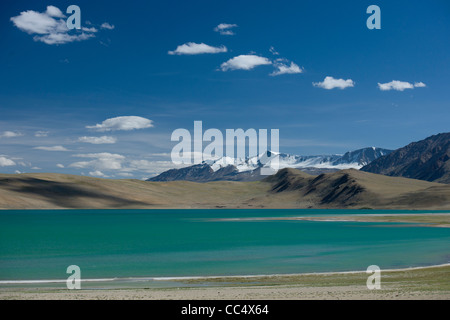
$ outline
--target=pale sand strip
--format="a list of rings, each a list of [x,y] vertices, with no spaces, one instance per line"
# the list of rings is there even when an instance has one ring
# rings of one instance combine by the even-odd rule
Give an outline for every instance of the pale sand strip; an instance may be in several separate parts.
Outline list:
[[[257,279],[261,278],[266,279],[282,277],[287,277],[308,276],[313,275],[317,276],[324,275],[336,275],[355,274],[366,273],[366,271],[339,271],[337,272],[322,272],[304,273],[282,274],[272,274],[250,275],[240,275],[218,276],[191,276],[169,277],[140,277],[118,278],[108,278],[86,279],[81,279],[81,283],[90,282],[111,282],[120,280],[131,281],[180,281],[203,280],[205,281],[210,280],[221,280],[219,281],[227,280],[252,279]],[[66,280],[52,279],[53,280],[1,280],[0,285],[11,284],[36,284],[59,283],[66,283]],[[398,272],[427,269],[438,268],[450,266],[450,263],[436,265],[417,267],[413,267],[394,269],[385,269],[380,271],[387,272]]]
[[[263,217],[241,218],[223,218],[211,219],[211,221],[263,221],[268,220],[291,221],[308,221],[331,222],[390,222],[411,223],[417,225],[429,227],[439,227],[450,228],[450,213],[428,213],[398,214],[384,213],[382,214],[351,214],[333,215],[286,217]]]
[[[33,289],[0,288],[0,299],[49,299],[54,300],[65,299],[100,299],[104,300],[115,299],[154,299],[158,300],[167,299],[186,299],[190,300],[205,299],[228,299],[232,300],[253,299],[291,299],[295,300],[304,299],[423,299],[441,299],[450,300],[450,264],[445,265],[391,270],[381,270],[381,290],[368,290],[366,286],[367,274],[361,271],[353,272],[288,275],[263,276],[219,278],[183,279],[183,284],[189,287],[175,288],[110,289],[98,290],[85,289],[79,290],[69,290],[45,288]],[[199,284],[207,287],[198,287]]]

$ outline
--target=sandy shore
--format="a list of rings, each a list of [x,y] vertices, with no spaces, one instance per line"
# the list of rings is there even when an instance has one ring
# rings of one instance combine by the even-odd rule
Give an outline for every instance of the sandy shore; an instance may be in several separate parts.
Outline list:
[[[227,299],[231,300],[254,299],[284,299],[288,300],[331,299],[335,300],[348,299],[361,299],[365,300],[382,299],[412,299],[416,300],[431,299],[450,300],[450,265],[431,267],[381,271],[381,290],[369,290],[366,286],[368,274],[361,272],[267,276],[255,277],[239,277],[186,279],[182,281],[185,287],[175,288],[106,289],[101,290],[97,289],[68,290],[49,288],[0,288],[0,299],[45,299],[56,300],[89,299],[114,300],[131,299],[176,300],[185,299],[189,300],[206,299],[218,300]]]
[[[334,222],[332,221],[341,222],[394,222],[407,223],[420,224],[421,226],[450,228],[450,213],[424,213],[419,212],[411,214],[391,214],[387,213],[381,214],[350,214],[334,215],[312,216],[290,217],[284,217],[242,218],[229,218],[214,219],[218,221],[247,221],[282,220],[317,221]]]

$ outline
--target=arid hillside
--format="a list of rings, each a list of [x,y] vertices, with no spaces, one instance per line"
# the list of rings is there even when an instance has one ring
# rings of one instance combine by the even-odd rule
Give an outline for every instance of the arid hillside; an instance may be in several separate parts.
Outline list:
[[[69,208],[76,209],[167,208],[345,208],[358,209],[363,208],[386,209],[450,209],[450,185],[397,177],[390,177],[351,169],[316,176],[312,176],[295,169],[282,169],[276,174],[261,181],[251,182],[222,181],[202,183],[184,181],[154,182],[135,180],[113,180],[71,175],[45,173],[33,174],[0,174],[0,209],[54,209]]]

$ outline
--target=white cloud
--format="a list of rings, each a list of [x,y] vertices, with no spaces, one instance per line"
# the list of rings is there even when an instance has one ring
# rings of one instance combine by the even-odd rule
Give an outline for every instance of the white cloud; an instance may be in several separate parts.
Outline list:
[[[106,175],[107,174],[111,177],[116,175],[124,177],[130,177],[134,176],[139,172],[144,172],[153,175],[175,168],[180,168],[188,166],[190,165],[186,164],[175,165],[171,160],[163,161],[151,161],[144,159],[130,159],[120,154],[113,154],[105,152],[103,153],[75,154],[74,157],[85,158],[85,161],[80,161],[72,163],[67,167],[79,169],[90,169],[89,175],[101,176],[98,171]],[[61,166],[57,165],[57,166],[62,168]]]
[[[40,36],[36,36],[32,38],[36,41],[40,41],[50,45],[57,44],[63,44],[71,42],[87,40],[87,39],[95,37],[95,35],[94,34],[86,33],[82,33],[78,35],[70,35],[66,33],[51,33],[51,34]]]
[[[102,177],[104,178],[109,177],[100,171],[98,170],[91,172],[89,172],[89,175],[97,177]]]
[[[313,83],[314,86],[320,87],[328,90],[336,88],[343,89],[350,87],[354,87],[354,81],[350,79],[345,80],[343,79],[336,79],[332,77],[328,76],[324,78],[326,79],[322,82]]]
[[[94,28],[83,28],[82,31],[78,30],[68,30],[64,17],[65,17],[61,10],[54,6],[48,6],[46,11],[42,13],[31,10],[21,12],[18,16],[12,17],[10,19],[17,28],[29,34],[36,34],[33,38],[33,40],[43,42],[50,45],[59,44],[63,44],[76,41],[80,41],[95,37],[94,33],[98,31]]]
[[[95,126],[85,126],[89,129],[94,129],[102,132],[106,131],[123,130],[127,131],[137,129],[141,129],[153,127],[152,120],[137,116],[122,116],[108,119],[104,121],[100,124],[96,124]]]
[[[415,82],[414,85],[414,87],[426,87],[426,84],[422,82]]]
[[[21,30],[30,34],[47,34],[59,31],[60,32],[64,31],[63,24],[66,23],[62,20],[57,20],[52,17],[46,13],[41,13],[30,10],[21,12],[19,16],[16,16],[9,19],[14,23],[14,25]]]
[[[156,174],[161,173],[170,169],[179,168],[190,166],[187,164],[180,164],[176,165],[171,161],[159,161],[137,160],[131,160],[129,163],[129,167],[123,169],[122,171],[126,172],[131,171],[143,171],[147,173]]]
[[[125,159],[125,156],[118,154],[113,154],[104,152],[102,153],[95,153],[83,154],[79,154],[73,155],[74,157],[89,158],[100,158],[119,159]]]
[[[285,74],[295,74],[302,73],[303,71],[303,69],[293,62],[290,63],[290,65],[286,65],[285,63],[279,62],[275,62],[274,65],[278,70],[275,71],[270,74],[271,76],[275,76]]]
[[[122,173],[118,173],[117,175],[125,177],[132,177],[133,175],[132,173],[124,172],[120,172]]]
[[[214,28],[214,31],[218,32],[222,35],[232,35],[236,34],[230,29],[235,28],[239,26],[235,24],[233,24],[222,23],[220,24]]]
[[[273,63],[269,59],[255,55],[239,55],[223,63],[220,67],[222,71],[235,70],[239,69],[244,70],[250,70],[257,66],[262,65],[269,65]]]
[[[387,83],[378,83],[378,86],[380,90],[385,91],[394,90],[399,91],[403,91],[406,89],[413,89],[416,87],[426,87],[426,84],[422,82],[415,82],[414,84],[407,82],[395,80],[392,81]]]
[[[69,150],[62,146],[50,146],[52,147],[46,146],[41,146],[37,147],[32,148],[34,149],[48,151],[69,151]]]
[[[25,134],[18,132],[8,131],[4,131],[1,135],[0,133],[0,138],[11,138],[23,136]]]
[[[414,87],[414,85],[408,82],[393,80],[393,81],[386,83],[378,83],[378,86],[380,90],[384,91],[395,90],[399,91],[403,91],[406,89],[413,89]]]
[[[0,156],[0,167],[9,166],[13,166],[17,164],[12,160],[6,157],[2,156]]]
[[[104,22],[100,27],[103,29],[107,29],[111,30],[115,28],[115,26],[110,24],[106,22]]]
[[[167,52],[171,55],[186,55],[209,54],[214,54],[218,53],[227,52],[227,48],[225,46],[217,47],[210,46],[206,44],[202,43],[199,44],[191,42],[182,45],[180,45],[173,51],[171,51]]]
[[[103,153],[93,153],[89,154],[78,154],[73,157],[89,158],[93,158],[95,160],[87,161],[82,161],[73,163],[69,165],[69,167],[80,168],[93,168],[96,170],[118,170],[122,169],[122,165],[125,160],[124,156],[119,154]]]
[[[60,9],[54,6],[50,5],[51,6],[47,6],[46,14],[49,16],[53,17],[64,18],[65,16],[61,11]]]
[[[55,165],[59,168],[64,168],[66,167],[62,164],[57,164]]]
[[[79,137],[78,141],[87,143],[96,144],[112,144],[116,143],[117,139],[115,137],[109,136],[94,137],[82,136],[84,137]]]
[[[88,32],[92,32],[94,33],[99,32],[97,31],[99,30],[94,27],[86,28],[88,27],[82,27],[81,30]]]
[[[36,137],[47,137],[49,133],[48,131],[36,131],[34,135]]]
[[[274,55],[279,55],[279,54],[272,45],[269,49],[270,52]]]

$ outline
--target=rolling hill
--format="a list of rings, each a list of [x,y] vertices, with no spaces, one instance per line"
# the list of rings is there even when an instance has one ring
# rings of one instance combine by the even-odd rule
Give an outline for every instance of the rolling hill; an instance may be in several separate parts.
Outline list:
[[[286,168],[263,180],[251,182],[223,181],[200,183],[186,181],[154,182],[135,180],[117,180],[58,174],[0,174],[0,209],[96,209],[207,208],[342,208],[357,209],[369,207],[376,209],[450,209],[450,185],[397,177],[391,177],[350,169],[313,176],[292,168]]]

